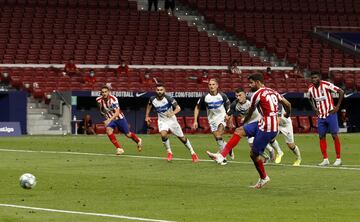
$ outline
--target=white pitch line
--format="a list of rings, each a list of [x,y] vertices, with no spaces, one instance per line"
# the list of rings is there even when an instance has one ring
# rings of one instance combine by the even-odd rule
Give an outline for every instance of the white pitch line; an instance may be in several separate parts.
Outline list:
[[[44,208],[32,207],[19,205],[7,204],[0,204],[0,207],[7,207],[14,208],[27,209],[41,211],[52,212],[70,214],[84,215],[91,216],[105,217],[114,218],[123,219],[139,221],[159,222],[176,222],[174,221],[162,220],[146,218],[137,217],[133,217],[121,215],[107,214],[97,213],[87,212],[73,211],[63,210]]]
[[[0,149],[0,152],[13,152],[34,153],[56,154],[76,155],[97,156],[118,157],[113,154],[92,153],[82,152],[57,151],[53,151],[39,150],[40,151],[32,150],[28,150],[6,149]],[[357,165],[349,165],[337,167],[330,167],[332,166],[323,167],[315,165],[301,165],[296,167],[297,168],[306,168],[327,169],[349,170],[351,170],[360,171],[360,168],[348,167],[349,166],[359,166]],[[151,159],[166,160],[166,157],[149,156],[129,155],[125,154],[120,156],[123,157],[137,158],[144,159]],[[252,162],[236,161],[228,161],[229,163],[242,164],[253,164]],[[274,166],[295,167],[289,164],[276,164],[270,163],[269,166]],[[190,159],[180,158],[173,158],[173,160],[182,161],[191,161]],[[213,160],[206,160],[202,159],[201,162],[213,162]]]

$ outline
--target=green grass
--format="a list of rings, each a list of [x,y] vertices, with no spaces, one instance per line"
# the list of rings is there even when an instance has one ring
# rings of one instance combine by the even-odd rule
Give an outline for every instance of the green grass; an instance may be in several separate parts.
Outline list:
[[[255,190],[248,187],[257,181],[258,175],[248,156],[249,150],[246,140],[242,140],[236,149],[236,163],[231,163],[226,166],[219,166],[212,162],[202,162],[194,164],[190,161],[190,155],[184,147],[175,137],[171,137],[174,157],[189,159],[188,161],[178,160],[168,163],[163,159],[134,158],[129,156],[116,157],[112,155],[94,156],[31,152],[33,153],[0,151],[0,204],[10,204],[75,211],[112,214],[177,221],[347,221],[359,221],[360,206],[359,202],[360,192],[360,134],[341,135],[344,168],[357,168],[355,169],[327,169],[290,166],[294,159],[293,154],[286,149],[282,136],[278,139],[285,153],[283,160],[284,166],[265,166],[271,179],[270,183],[261,190]],[[36,136],[26,136],[14,138],[0,138],[0,149],[62,151],[113,154],[115,150],[105,136],[66,136],[62,137]],[[123,219],[118,219],[79,215],[0,207],[0,222],[33,222],[44,221],[61,222],[66,221],[87,222],[110,221],[130,221]],[[144,151],[138,154],[134,143],[122,136],[117,136],[129,155],[166,157],[159,135],[143,135]],[[304,165],[315,165],[321,161],[317,135],[296,135],[296,141],[302,152]],[[214,151],[216,146],[214,139],[209,135],[194,135],[189,137],[201,159],[207,159],[204,151],[208,149]],[[38,185],[32,190],[23,190],[18,183],[19,176],[26,172],[34,173],[38,180]],[[329,157],[333,163],[335,154],[332,141],[328,137]]]

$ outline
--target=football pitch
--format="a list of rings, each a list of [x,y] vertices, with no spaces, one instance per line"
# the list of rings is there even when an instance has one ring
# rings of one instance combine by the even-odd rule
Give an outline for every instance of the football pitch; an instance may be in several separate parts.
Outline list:
[[[118,139],[125,149],[125,155],[118,157],[114,155],[115,150],[106,136],[28,136],[0,139],[0,222],[41,222],[45,221],[58,222],[69,221],[84,222],[147,221],[308,221],[355,221],[359,221],[360,209],[360,134],[341,134],[343,167],[332,167],[320,168],[315,165],[322,161],[317,134],[296,135],[295,139],[302,153],[303,162],[301,167],[291,166],[295,156],[287,148],[282,137],[277,138],[285,154],[281,165],[265,165],[271,180],[261,191],[249,187],[257,182],[258,175],[249,157],[249,148],[244,138],[235,149],[236,160],[223,167],[209,160],[205,153],[206,150],[216,151],[216,144],[211,135],[190,135],[189,137],[201,161],[193,164],[188,150],[173,135],[170,140],[173,148],[174,159],[170,164],[165,160],[166,152],[162,145],[159,135],[139,135],[143,138],[144,150],[137,153],[136,144],[122,135],[117,135]],[[22,189],[19,185],[19,176],[27,172],[34,174],[37,178],[37,186],[31,190]],[[330,162],[334,162],[335,158],[333,142],[328,135],[328,150]],[[230,135],[225,135],[227,141]]]

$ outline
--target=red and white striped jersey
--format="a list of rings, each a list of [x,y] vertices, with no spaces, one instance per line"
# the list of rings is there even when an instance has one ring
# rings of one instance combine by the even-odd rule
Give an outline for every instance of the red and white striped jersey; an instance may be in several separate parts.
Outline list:
[[[278,119],[278,102],[282,100],[283,98],[279,93],[274,90],[270,88],[265,87],[261,87],[263,88],[258,89],[253,95],[251,99],[251,105],[258,108],[260,113],[262,117],[259,122],[258,125],[260,130],[266,132],[277,132],[279,124]]]
[[[334,104],[333,99],[331,95],[331,92],[337,92],[340,88],[331,83],[326,81],[321,80],[319,86],[320,87],[316,87],[312,84],[309,88],[308,91],[310,98],[310,99],[314,99],[316,107],[319,113],[319,118],[325,118],[329,115],[329,111],[333,109],[334,109]]]
[[[114,119],[123,119],[124,117],[124,115],[120,109],[119,105],[118,100],[115,96],[109,95],[107,99],[105,99],[101,96],[97,97],[96,100],[100,107],[101,111],[102,112],[106,115],[105,116],[107,119],[112,117],[115,113],[118,108],[119,110],[119,115]]]

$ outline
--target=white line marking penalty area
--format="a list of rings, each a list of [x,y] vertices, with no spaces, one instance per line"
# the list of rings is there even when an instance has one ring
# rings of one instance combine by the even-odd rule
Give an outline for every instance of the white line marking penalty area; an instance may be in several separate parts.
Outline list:
[[[107,214],[88,212],[75,211],[63,210],[55,209],[43,208],[26,206],[9,204],[0,204],[0,207],[5,207],[23,209],[28,209],[32,210],[49,212],[60,213],[70,214],[81,215],[92,216],[103,217],[114,218],[131,220],[138,221],[158,222],[176,222],[174,221],[163,220],[146,218],[137,217],[133,217],[121,215]]]

